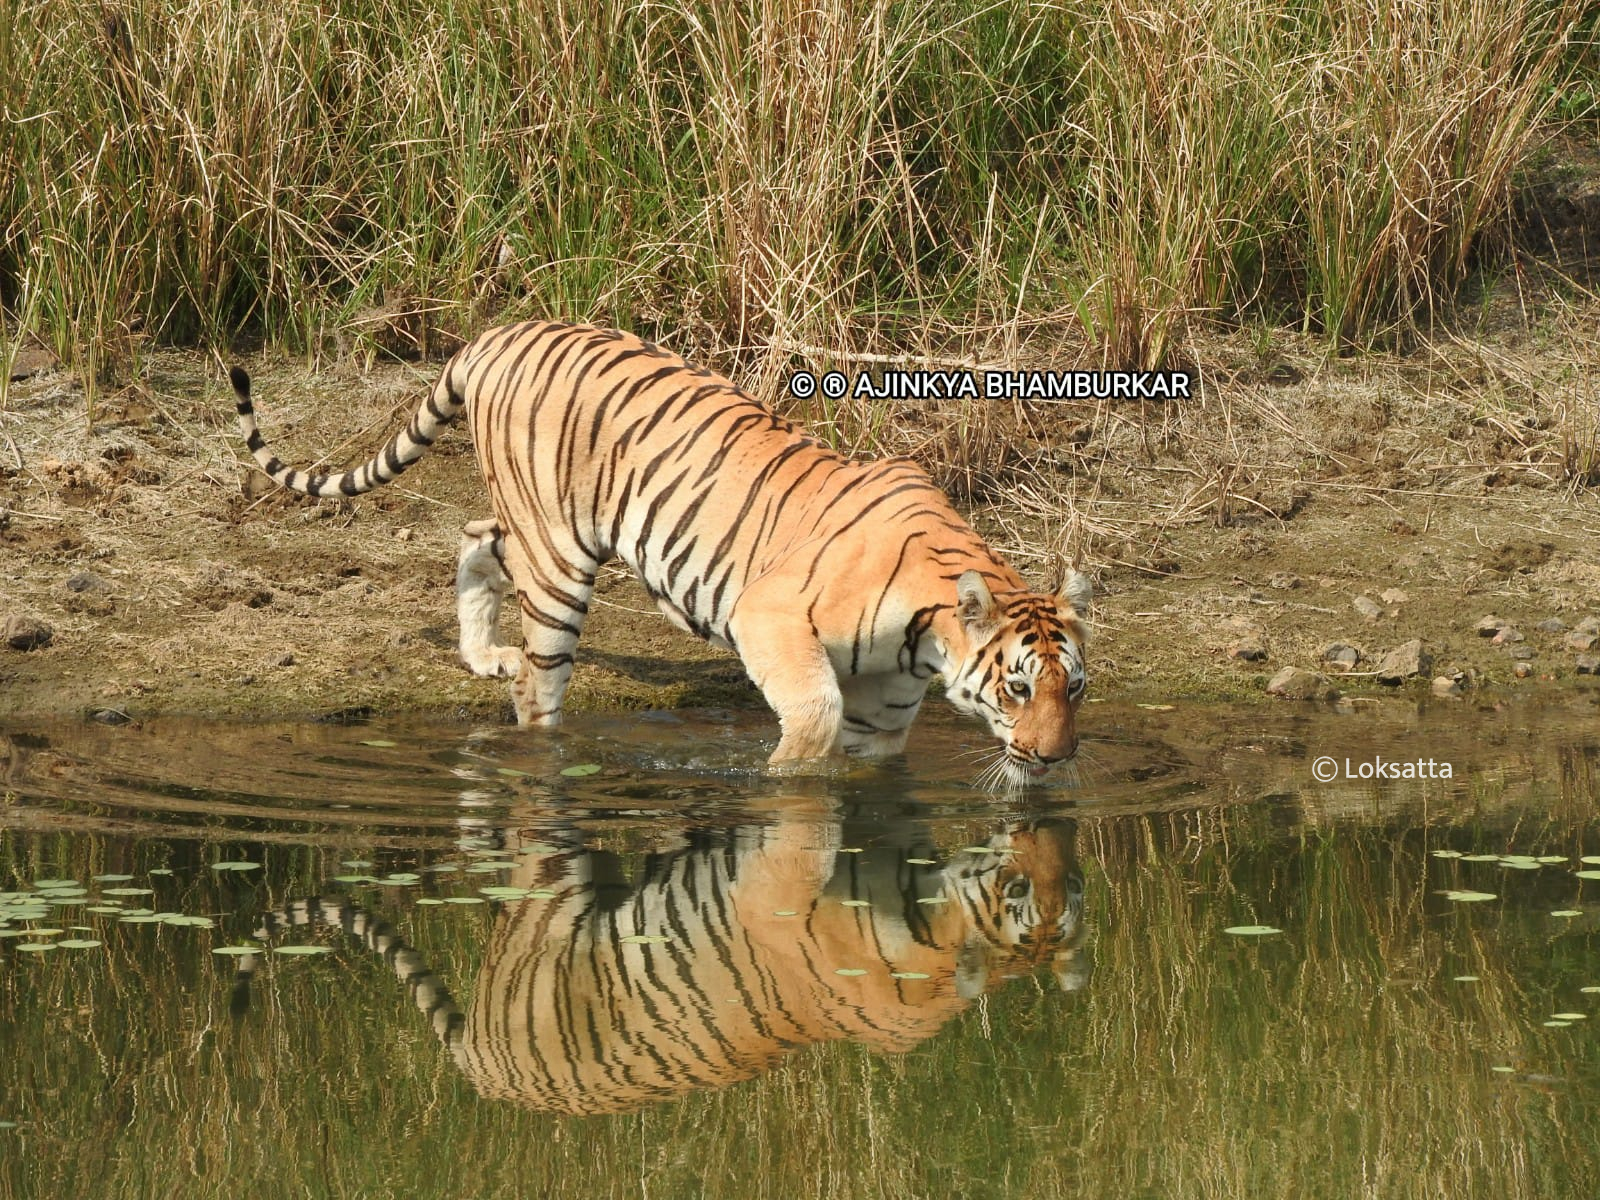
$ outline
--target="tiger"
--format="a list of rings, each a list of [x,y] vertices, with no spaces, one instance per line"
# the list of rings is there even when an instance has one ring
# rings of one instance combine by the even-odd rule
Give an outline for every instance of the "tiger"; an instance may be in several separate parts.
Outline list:
[[[690,829],[669,849],[649,854],[629,883],[619,855],[575,846],[520,862],[505,883],[537,890],[540,897],[509,902],[498,912],[465,1010],[395,925],[342,896],[307,899],[268,914],[257,933],[265,943],[314,925],[339,929],[387,961],[477,1093],[540,1111],[587,1114],[631,1111],[696,1090],[723,1088],[761,1074],[804,1045],[847,1039],[893,1054],[924,1042],[979,997],[1048,964],[1063,991],[1083,989],[1090,973],[1083,916],[1084,879],[1074,854],[1075,828],[1068,819],[1012,824],[939,864],[924,837],[842,853],[845,826],[790,814],[773,823]],[[235,1006],[247,1008],[254,958],[239,964]]]
[[[461,656],[475,672],[508,675],[518,725],[557,726],[599,567],[616,557],[629,566],[663,613],[681,629],[734,652],[778,719],[781,735],[769,761],[789,766],[844,753],[878,758],[900,753],[931,681],[938,678],[956,710],[984,721],[1000,747],[989,770],[1010,789],[1038,782],[1078,752],[1077,712],[1084,698],[1089,578],[1073,568],[1054,592],[1033,592],[958,513],[926,473],[909,459],[854,460],[838,453],[718,375],[622,331],[549,321],[530,321],[487,330],[456,352],[408,423],[372,459],[352,470],[318,475],[281,464],[256,426],[248,374],[231,367],[240,430],[256,462],[277,484],[308,497],[354,497],[389,482],[419,459],[465,408],[494,516],[466,525],[458,555],[457,584]],[[521,646],[496,646],[494,629],[503,598],[513,590],[521,614]]]

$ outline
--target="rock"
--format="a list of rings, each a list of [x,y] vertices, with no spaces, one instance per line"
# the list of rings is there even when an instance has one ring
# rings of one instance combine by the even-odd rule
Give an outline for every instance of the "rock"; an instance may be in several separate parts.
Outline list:
[[[1600,675],[1600,656],[1584,654],[1577,657],[1575,664],[1577,674],[1584,675]]]
[[[1497,616],[1490,614],[1481,618],[1475,627],[1478,637],[1494,637],[1509,624]]]
[[[271,666],[278,668],[287,668],[296,665],[296,660],[295,655],[291,652],[285,651],[271,660]]]
[[[1314,672],[1291,666],[1283,668],[1267,683],[1267,694],[1293,700],[1336,700],[1339,696],[1339,692],[1327,677]]]
[[[1463,690],[1461,683],[1457,680],[1447,676],[1438,676],[1433,679],[1431,687],[1432,693],[1437,696],[1460,696]]]
[[[1360,648],[1346,643],[1335,642],[1327,645],[1323,648],[1321,657],[1323,661],[1347,670],[1353,669],[1363,658]]]
[[[1590,616],[1578,622],[1574,629],[1574,633],[1596,636],[1600,636],[1600,617]]]
[[[69,594],[65,599],[65,606],[69,611],[85,613],[97,616],[108,616],[115,610],[112,585],[102,577],[89,570],[82,570],[69,575],[63,583]]]
[[[1431,668],[1432,656],[1418,639],[1413,639],[1389,651],[1379,661],[1375,670],[1376,679],[1381,685],[1396,686],[1410,678],[1426,673]]]
[[[1513,671],[1516,678],[1521,679],[1529,678],[1533,674],[1533,669],[1531,663],[1524,661],[1519,661],[1514,664]]]
[[[1230,645],[1227,650],[1228,656],[1233,659],[1245,662],[1255,662],[1264,661],[1268,656],[1266,647],[1261,640],[1257,637],[1247,635]]]
[[[1566,637],[1566,647],[1571,650],[1582,652],[1591,650],[1600,640],[1600,634],[1589,633],[1576,630]]]
[[[1565,622],[1558,618],[1550,618],[1536,624],[1536,629],[1540,632],[1548,634],[1558,635],[1566,632],[1568,628]]]
[[[1405,603],[1409,600],[1409,595],[1403,590],[1396,588],[1384,590],[1380,595],[1380,599],[1386,604],[1397,605]]]
[[[1525,640],[1525,636],[1511,625],[1505,625],[1495,633],[1491,641],[1493,645],[1502,645],[1520,643]]]
[[[1269,587],[1278,590],[1290,590],[1298,588],[1303,584],[1300,577],[1292,572],[1282,571],[1272,572],[1267,581]]]
[[[110,584],[92,571],[84,570],[70,575],[65,581],[65,586],[68,591],[78,594],[89,592],[104,592],[110,590]]]
[[[1352,602],[1353,606],[1368,622],[1374,622],[1382,616],[1384,611],[1381,605],[1366,595],[1358,595]]]
[[[19,651],[30,651],[48,645],[52,639],[54,632],[51,626],[39,619],[25,616],[13,616],[8,618],[0,629],[0,638],[9,648]]]

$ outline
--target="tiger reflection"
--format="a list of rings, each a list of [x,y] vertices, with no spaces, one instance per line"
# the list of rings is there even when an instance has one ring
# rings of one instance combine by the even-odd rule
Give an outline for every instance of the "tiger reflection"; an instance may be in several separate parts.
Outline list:
[[[883,1051],[904,1051],[925,1040],[979,995],[1047,963],[1069,991],[1084,983],[1082,878],[1073,853],[1074,827],[1064,820],[1014,825],[938,864],[930,845],[912,841],[845,852],[838,823],[782,819],[775,824],[692,831],[673,849],[650,854],[632,883],[624,879],[618,855],[576,848],[523,860],[507,882],[554,895],[509,903],[500,914],[469,1005],[463,1015],[439,980],[391,926],[348,904],[325,899],[293,905],[267,924],[336,923],[388,958],[478,1093],[539,1109],[576,1114],[627,1111],[695,1089],[719,1088],[750,1078],[800,1046],[847,1037]]]

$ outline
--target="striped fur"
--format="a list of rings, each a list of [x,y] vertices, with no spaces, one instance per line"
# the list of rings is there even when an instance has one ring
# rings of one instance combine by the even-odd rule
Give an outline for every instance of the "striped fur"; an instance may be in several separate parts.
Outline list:
[[[1087,581],[1074,572],[1060,595],[1036,594],[984,543],[922,471],[907,459],[847,460],[719,377],[623,332],[534,321],[488,331],[455,354],[412,419],[374,458],[353,471],[315,475],[279,463],[255,426],[246,374],[233,369],[240,424],[257,462],[281,485],[310,496],[357,496],[398,476],[465,408],[495,516],[467,526],[457,568],[463,656],[479,674],[509,674],[520,724],[557,724],[599,565],[615,557],[627,562],[670,620],[701,638],[735,649],[781,722],[774,762],[821,758],[839,750],[874,756],[899,752],[931,679],[941,677],[956,708],[985,719],[1004,748],[993,770],[997,782],[1025,784],[1076,752],[1075,714],[1083,693]],[[515,590],[523,640],[516,648],[494,645],[500,598]]]
[[[1064,989],[1080,988],[1088,975],[1082,947],[1082,882],[1067,821],[1016,826],[936,866],[932,848],[920,839],[839,855],[839,825],[785,819],[776,824],[694,831],[681,849],[649,856],[629,884],[615,854],[575,849],[522,863],[508,883],[551,891],[553,897],[510,903],[498,916],[465,1010],[394,926],[341,899],[301,901],[271,916],[258,936],[276,938],[288,927],[335,926],[386,958],[478,1092],[540,1110],[579,1113],[628,1111],[693,1090],[724,1087],[756,1075],[802,1045],[847,1038],[887,1052],[909,1051],[984,993],[1048,964]],[[254,962],[240,963],[246,987]]]

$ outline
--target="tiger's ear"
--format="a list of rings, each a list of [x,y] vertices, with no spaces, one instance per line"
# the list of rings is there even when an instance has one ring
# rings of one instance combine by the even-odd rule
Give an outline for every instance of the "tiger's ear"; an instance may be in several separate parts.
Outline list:
[[[1080,617],[1088,617],[1092,595],[1092,585],[1089,576],[1075,569],[1069,569],[1065,578],[1058,592],[1058,598],[1068,603]]]
[[[980,573],[975,570],[966,570],[957,581],[957,593],[956,616],[969,633],[985,632],[996,624],[997,608],[993,596]]]

